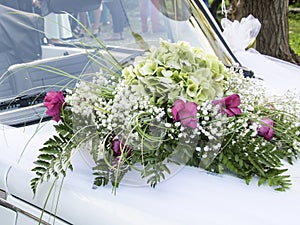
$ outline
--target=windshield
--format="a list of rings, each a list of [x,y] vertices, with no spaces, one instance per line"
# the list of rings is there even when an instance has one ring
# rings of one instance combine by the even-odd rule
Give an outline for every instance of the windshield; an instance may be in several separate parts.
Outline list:
[[[99,34],[99,40],[106,45],[117,45],[130,48],[139,49],[146,49],[153,45],[158,45],[161,38],[172,42],[183,41],[187,41],[193,46],[201,47],[206,51],[218,57],[225,65],[231,65],[234,61],[231,55],[224,46],[212,25],[215,25],[209,20],[212,18],[207,15],[208,11],[203,4],[198,1],[178,0],[149,0],[135,1],[131,0],[123,1],[118,0],[108,1],[102,1],[102,13],[106,11],[111,14],[111,24],[107,26],[101,26],[101,30]],[[92,43],[93,40],[85,39],[87,43]],[[114,21],[114,12],[118,16]]]
[[[235,63],[235,59],[223,40],[216,25],[202,1],[194,0],[144,0],[140,1],[132,0],[123,1],[119,0],[103,0],[97,8],[83,7],[91,10],[86,12],[48,13],[44,15],[38,15],[36,11],[32,14],[22,12],[0,5],[0,33],[2,38],[0,42],[0,123],[11,124],[19,119],[30,121],[23,116],[26,112],[30,117],[39,118],[44,114],[44,110],[33,109],[37,116],[33,117],[32,106],[42,106],[43,98],[46,92],[50,90],[64,90],[68,87],[74,87],[77,79],[85,74],[91,74],[114,66],[108,58],[104,57],[106,50],[123,65],[130,63],[137,56],[142,54],[153,46],[158,46],[161,39],[172,42],[183,41],[189,42],[193,47],[200,47],[207,52],[216,56],[226,65],[231,65]],[[49,39],[46,44],[41,42],[45,38]],[[116,73],[122,68],[115,68]],[[31,111],[27,112],[30,106]]]

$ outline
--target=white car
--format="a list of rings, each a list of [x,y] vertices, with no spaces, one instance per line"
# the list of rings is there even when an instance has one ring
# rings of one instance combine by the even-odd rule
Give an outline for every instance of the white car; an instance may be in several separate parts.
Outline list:
[[[69,78],[63,79],[48,68],[58,68],[75,77],[84,74],[97,72],[99,65],[89,58],[89,54],[94,54],[98,49],[90,48],[86,49],[72,46],[73,41],[61,46],[41,46],[42,58],[7,66],[0,77],[0,225],[67,224],[86,225],[99,224],[112,225],[157,224],[166,225],[209,224],[236,225],[257,224],[272,225],[281,224],[298,225],[300,221],[299,211],[300,207],[300,163],[296,161],[294,166],[289,165],[292,182],[291,188],[285,192],[278,192],[265,185],[258,187],[255,179],[247,186],[243,180],[229,174],[221,175],[186,166],[162,182],[155,189],[140,183],[134,184],[121,184],[115,197],[110,187],[93,187],[93,172],[84,155],[78,154],[73,159],[74,172],[69,172],[63,183],[52,186],[53,180],[43,182],[37,189],[36,195],[31,191],[30,182],[34,175],[32,169],[40,149],[45,141],[55,133],[53,126],[55,122],[46,117],[42,102],[44,97],[40,92],[74,85]],[[103,40],[111,34],[111,27],[103,27],[100,39],[117,59],[123,63],[130,63],[133,58],[143,53],[145,45],[158,45],[160,38],[174,42],[183,40],[216,56],[227,66],[244,66],[249,69],[244,71],[247,76],[253,71],[255,77],[264,79],[270,93],[282,93],[290,89],[300,91],[300,67],[283,61],[251,52],[240,52],[232,53],[221,32],[202,0],[162,1],[151,0],[149,6],[152,12],[156,11],[162,26],[159,32],[142,32],[138,1],[120,1],[127,22],[123,30],[124,40]],[[4,7],[0,15],[11,10]],[[17,14],[8,14],[12,21]],[[0,25],[5,24],[5,20],[0,20]],[[90,41],[90,37],[86,37],[86,41]],[[16,49],[22,52],[22,47]],[[47,194],[52,189],[51,195]]]

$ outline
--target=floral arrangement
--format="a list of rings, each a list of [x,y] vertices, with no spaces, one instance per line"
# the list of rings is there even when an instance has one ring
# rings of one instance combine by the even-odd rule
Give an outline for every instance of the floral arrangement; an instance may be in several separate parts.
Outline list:
[[[268,96],[260,81],[244,77],[239,71],[226,67],[214,56],[208,54],[199,48],[192,47],[186,42],[171,43],[163,40],[159,47],[153,47],[142,56],[138,56],[132,64],[123,68],[120,76],[100,72],[89,79],[81,79],[74,90],[68,90],[64,98],[63,92],[48,92],[44,104],[48,109],[46,113],[59,123],[55,126],[57,134],[46,142],[40,152],[34,172],[37,176],[30,182],[34,193],[38,184],[54,176],[57,180],[61,175],[66,176],[67,171],[72,169],[71,157],[79,151],[89,151],[94,161],[93,173],[95,177],[94,184],[101,187],[111,183],[115,190],[127,174],[135,169],[153,188],[171,172],[170,165],[186,165],[200,167],[212,172],[221,173],[228,172],[244,179],[248,184],[253,177],[257,177],[259,185],[266,183],[280,191],[285,190],[292,184],[284,166],[284,161],[292,164],[299,154],[300,144],[299,100],[291,92],[283,96]]]

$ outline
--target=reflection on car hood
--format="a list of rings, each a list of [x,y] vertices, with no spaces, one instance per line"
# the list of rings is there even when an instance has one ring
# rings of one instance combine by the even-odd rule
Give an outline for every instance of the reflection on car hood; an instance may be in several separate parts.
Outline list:
[[[245,185],[243,180],[227,175],[216,175],[196,168],[186,167],[154,189],[144,186],[135,187],[123,184],[115,197],[111,192],[111,186],[94,189],[91,185],[93,179],[92,170],[78,153],[73,160],[74,172],[70,173],[65,180],[59,202],[58,216],[74,224],[99,224],[99,220],[104,224],[117,225],[121,224],[125,225],[144,224],[172,225],[201,223],[206,224],[217,224],[221,216],[223,224],[233,224],[232,208],[237,205],[243,206],[234,209],[234,224],[255,224],[259,221],[275,224],[284,224],[289,217],[290,224],[299,224],[298,211],[298,204],[300,200],[300,178],[296,171],[300,168],[299,162],[291,168],[293,184],[292,189],[285,193],[278,193],[267,187],[258,187],[255,180],[249,186]],[[30,186],[30,179],[34,176],[30,171],[37,153],[37,149],[41,146],[44,140],[53,133],[52,127],[53,122],[41,124],[43,128],[35,135],[28,145],[27,141],[35,132],[37,125],[32,126],[23,133],[24,138],[19,143],[9,146],[16,148],[15,153],[18,159],[26,144],[27,146],[19,163],[14,163],[8,174],[7,181],[8,191],[11,195],[42,207],[52,182],[45,182],[39,187],[38,192],[34,199]],[[14,135],[19,135],[25,130],[5,127],[5,133],[11,137],[6,140],[12,145]],[[60,184],[58,183],[53,195],[50,199],[47,210],[51,210],[52,202],[56,203],[58,190]],[[1,154],[14,155],[13,151],[5,152],[1,149]],[[222,208],[218,213],[218,217],[214,217],[216,213],[215,206]]]

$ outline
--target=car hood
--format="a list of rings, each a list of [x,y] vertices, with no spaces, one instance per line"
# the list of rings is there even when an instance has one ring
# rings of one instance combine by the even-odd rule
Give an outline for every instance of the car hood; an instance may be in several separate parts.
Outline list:
[[[300,168],[300,162],[293,166],[289,172],[292,176],[293,185],[291,189],[284,193],[277,192],[266,186],[258,187],[256,179],[247,186],[241,179],[227,175],[216,175],[193,167],[183,167],[173,176],[158,185],[155,189],[142,185],[135,186],[131,185],[121,185],[116,196],[112,193],[112,187],[92,188],[93,177],[91,168],[81,154],[77,154],[73,159],[74,170],[65,178],[62,190],[58,202],[58,217],[73,224],[119,224],[160,224],[164,225],[189,224],[196,223],[200,221],[204,224],[219,224],[219,218],[222,218],[222,224],[232,224],[233,217],[236,224],[255,224],[259,221],[270,224],[285,224],[288,217],[289,224],[299,224],[300,220],[298,216],[300,197],[300,178],[297,172]],[[51,180],[40,185],[35,197],[32,192],[30,186],[30,181],[35,175],[30,171],[34,166],[33,162],[38,154],[38,150],[49,136],[54,133],[52,121],[38,125],[21,128],[4,127],[1,135],[7,143],[5,149],[1,147],[1,165],[6,165],[5,171],[1,171],[1,179],[5,181],[6,189],[10,195],[26,202],[30,202],[41,209],[52,184]],[[57,200],[60,187],[60,181],[55,187],[46,210],[53,213]],[[23,137],[17,141],[17,137]]]
[[[24,162],[31,160],[38,155],[37,149],[42,146],[43,143],[54,131],[53,127],[49,124],[47,126],[43,125],[38,125],[28,126],[17,128],[0,124],[0,141],[1,145],[0,152],[0,178],[1,180],[0,185],[0,189],[6,190],[6,184],[8,171],[13,167],[22,165],[23,167]],[[43,131],[38,133],[35,138],[35,133],[39,131],[43,127],[44,127]]]
[[[267,90],[271,94],[275,94],[280,95],[285,94],[288,90],[293,91],[300,94],[300,66],[272,57],[261,54],[253,49],[247,51],[243,51],[235,52],[235,55],[241,64],[254,72],[254,76],[263,80]]]

